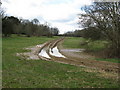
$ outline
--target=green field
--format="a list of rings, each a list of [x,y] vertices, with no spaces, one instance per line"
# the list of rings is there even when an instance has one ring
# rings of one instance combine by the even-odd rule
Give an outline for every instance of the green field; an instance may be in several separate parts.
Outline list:
[[[89,73],[86,68],[79,67],[75,66],[58,63],[50,61],[36,60],[29,60],[21,59],[21,57],[16,56],[16,52],[17,53],[25,52],[24,48],[31,46],[32,46],[46,42],[46,41],[56,39],[57,37],[52,38],[42,37],[19,37],[15,36],[13,37],[3,38],[2,42],[2,58],[3,64],[2,62],[3,76],[2,80],[3,78],[2,85],[3,83],[3,88],[79,88],[84,87],[88,88],[95,87],[114,88],[118,88],[118,83],[116,78],[112,78],[108,76],[104,76],[107,74],[101,74],[98,72],[92,72],[91,73],[92,69]],[[77,40],[79,39],[74,39]],[[76,43],[78,43],[77,41]]]
[[[67,37],[63,44],[65,46],[63,47],[70,48],[86,48],[87,50],[87,48],[92,51],[98,51],[105,48],[105,44],[108,42],[100,40],[99,40],[92,42],[94,41],[90,41],[87,39],[85,39],[81,37]],[[88,45],[81,45],[81,43],[87,42],[85,41],[89,41]]]
[[[67,37],[64,42],[63,45],[65,48],[73,48],[74,50],[74,48],[78,49],[81,48],[85,48],[87,50],[92,51],[90,52],[95,53],[105,49],[106,47],[107,41],[102,40],[98,40],[93,42],[94,41],[90,41],[87,45],[82,45],[80,44],[86,42],[84,41],[88,41],[88,40],[81,37]],[[120,59],[112,58],[106,58],[108,59],[100,58],[95,58],[95,60],[102,61],[107,61],[116,63],[120,63]]]
[[[86,40],[84,38],[76,37],[67,37],[64,41],[63,46],[66,48],[83,48],[83,46],[80,46],[80,43]]]

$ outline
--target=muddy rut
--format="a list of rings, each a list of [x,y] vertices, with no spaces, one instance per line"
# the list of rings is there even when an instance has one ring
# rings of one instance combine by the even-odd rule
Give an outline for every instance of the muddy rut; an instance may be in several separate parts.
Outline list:
[[[57,62],[67,64],[73,65],[86,67],[90,68],[94,68],[100,70],[102,70],[108,72],[116,72],[114,73],[120,72],[119,69],[119,65],[116,63],[109,62],[105,61],[101,61],[91,60],[88,58],[85,57],[88,55],[83,55],[82,53],[78,55],[78,57],[75,56],[75,54],[71,53],[68,51],[69,52],[64,52],[62,45],[62,41],[63,42],[65,38],[61,38],[59,39],[47,42],[43,45],[42,45],[37,53],[38,57],[43,60],[45,60]],[[82,56],[82,57],[80,56],[81,54]]]

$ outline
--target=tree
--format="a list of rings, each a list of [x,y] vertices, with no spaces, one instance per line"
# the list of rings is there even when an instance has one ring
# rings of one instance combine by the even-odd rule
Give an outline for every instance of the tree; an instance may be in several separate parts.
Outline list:
[[[7,15],[6,17],[2,18],[2,31],[4,32],[1,32],[5,35],[3,36],[7,36],[5,37],[12,35],[10,34],[14,33],[15,29],[14,31],[14,26],[20,24],[20,23],[19,19],[13,16],[8,17]]]
[[[52,35],[57,36],[59,33],[59,29],[55,27],[56,28],[51,28]]]
[[[105,38],[110,41],[111,55],[113,55],[120,58],[119,54],[120,52],[120,25],[119,27],[120,23],[120,2],[96,2],[92,5],[90,6],[86,6],[82,9],[86,12],[86,14],[82,14],[80,15],[80,19],[82,18],[83,21],[80,23],[83,23],[84,27],[88,27],[93,26],[97,28],[103,33]],[[91,21],[93,22],[90,22]]]
[[[35,20],[34,18],[31,22],[34,24],[39,24],[39,20],[35,18]]]
[[[13,28],[12,25],[11,21],[8,19],[7,18],[9,17],[4,17],[2,20],[2,32],[5,37],[7,37],[11,35],[12,33]]]
[[[44,25],[43,27],[43,31],[44,35],[48,37],[52,37],[52,33],[50,27],[48,25]]]
[[[26,37],[31,37],[32,36],[32,32],[31,23],[30,22],[26,24],[24,30],[25,28],[25,34],[28,36]]]
[[[14,33],[18,35],[19,37],[21,33],[22,35],[22,28],[23,30],[22,24],[15,24],[14,26],[14,30],[13,28]]]
[[[83,29],[83,37],[89,39],[94,40],[92,41],[97,40],[98,40],[102,39],[102,35],[100,30],[99,30],[94,27],[91,27]]]
[[[2,33],[2,19],[4,15],[4,11],[2,9],[0,4],[0,38],[2,35],[1,31]],[[0,1],[0,3],[1,3],[1,2]]]
[[[28,36],[26,37],[35,36],[43,36],[52,37],[54,35],[58,35],[59,31],[57,28],[53,28],[53,32],[52,30],[48,24],[49,23],[47,23],[43,25],[44,24],[39,24],[39,20],[38,19],[34,19],[31,21],[24,19],[18,19],[17,17],[11,16],[7,16],[3,18],[2,19],[3,23],[2,25],[3,31],[3,35],[6,36],[6,37],[11,35],[12,34],[16,34],[18,35],[23,34]]]
[[[81,37],[82,35],[81,30],[75,30],[74,32],[74,36],[77,37]]]
[[[74,32],[73,31],[69,31],[65,33],[64,36],[72,36],[73,37],[74,36]]]
[[[5,13],[4,9],[0,7],[0,18],[4,18],[5,14]]]

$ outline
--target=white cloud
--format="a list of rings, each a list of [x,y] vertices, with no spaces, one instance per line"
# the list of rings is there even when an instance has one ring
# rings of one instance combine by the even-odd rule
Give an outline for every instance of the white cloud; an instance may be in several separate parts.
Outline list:
[[[36,18],[40,19],[39,17],[43,18],[43,20],[49,22],[54,26],[58,27],[60,29],[60,33],[63,33],[69,30],[75,30],[77,27],[78,26],[74,24],[77,24],[77,18],[78,20],[77,15],[79,13],[84,13],[80,10],[81,6],[88,4],[86,5],[90,5],[91,4],[91,0],[81,0],[83,1],[79,0],[6,0],[8,1],[3,1],[3,5],[2,6],[6,8],[6,13],[9,15],[13,15],[19,17],[21,17],[25,19],[31,19]],[[63,21],[68,20],[68,22],[65,22]],[[40,22],[42,22],[41,20]],[[72,20],[74,21],[71,21]]]

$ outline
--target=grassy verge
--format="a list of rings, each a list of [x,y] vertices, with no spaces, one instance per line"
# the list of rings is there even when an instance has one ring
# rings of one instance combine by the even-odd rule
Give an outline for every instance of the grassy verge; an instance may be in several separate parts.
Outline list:
[[[3,64],[2,62],[3,70],[3,88],[72,88],[89,87],[87,88],[94,87],[98,87],[111,88],[118,87],[117,79],[115,78],[105,77],[104,78],[102,74],[100,77],[100,73],[96,72],[87,72],[85,68],[78,67],[70,65],[62,64],[54,62],[45,61],[41,60],[21,60],[19,56],[18,58],[16,55],[16,53],[20,52],[24,52],[24,50],[23,48],[27,47],[32,46],[43,43],[46,41],[51,40],[57,38],[36,37],[29,37],[31,38],[23,37],[12,37],[10,38],[3,38],[3,44],[2,42],[3,48],[2,46],[3,52],[2,54],[3,58]]]
[[[64,41],[63,46],[66,48],[82,48],[84,47],[79,44],[85,41],[85,39],[84,38],[76,37],[67,37]]]
[[[106,48],[107,41],[98,40],[96,41],[91,41],[88,43],[89,44],[84,47],[90,51],[95,52],[100,51]]]
[[[65,48],[84,48],[88,49],[92,51],[98,51],[105,48],[105,44],[108,42],[99,40],[97,41],[87,43],[89,44],[82,45],[82,43],[87,42],[85,41],[89,41],[88,40],[81,37],[67,37],[63,44]]]
[[[101,58],[97,58],[94,60],[103,61],[107,61],[115,63],[120,63],[120,59],[113,58],[105,59]]]
[[[83,43],[89,40],[79,37],[67,37],[63,44],[64,47],[67,48],[84,48],[88,51],[92,52],[93,54],[103,50],[106,48],[107,41],[98,40],[93,42],[92,41],[87,44],[83,45],[80,43]],[[102,61],[107,61],[116,63],[120,63],[120,60],[118,59],[113,58],[111,59],[110,59],[96,58],[95,59],[95,60]]]

